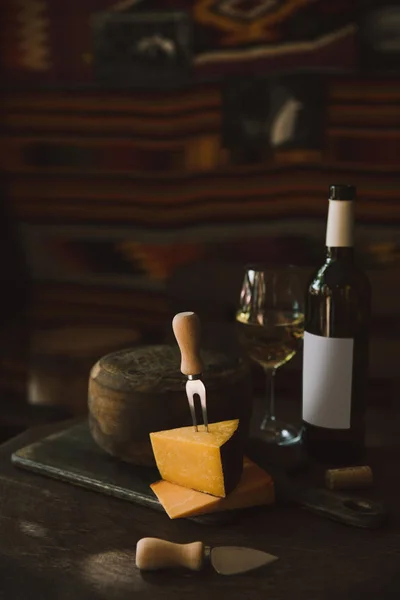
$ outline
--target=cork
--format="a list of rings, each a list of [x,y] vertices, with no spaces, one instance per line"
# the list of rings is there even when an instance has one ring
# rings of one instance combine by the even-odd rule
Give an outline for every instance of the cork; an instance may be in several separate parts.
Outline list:
[[[355,489],[369,487],[373,485],[373,474],[371,468],[366,465],[364,466],[358,466],[330,469],[325,472],[325,479],[326,487],[332,490]]]

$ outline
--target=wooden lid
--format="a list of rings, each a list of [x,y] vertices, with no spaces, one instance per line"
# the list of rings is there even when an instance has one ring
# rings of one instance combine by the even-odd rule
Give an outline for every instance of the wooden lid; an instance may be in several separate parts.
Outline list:
[[[178,348],[166,345],[147,345],[138,347],[125,349],[108,354],[99,360],[91,371],[91,377],[103,385],[119,391],[145,392],[158,391],[179,391],[184,389],[187,378],[180,371],[181,356]],[[203,380],[209,389],[221,387],[221,384],[229,377],[230,383],[248,373],[248,367],[241,357],[213,351],[202,351],[201,354],[204,364]]]

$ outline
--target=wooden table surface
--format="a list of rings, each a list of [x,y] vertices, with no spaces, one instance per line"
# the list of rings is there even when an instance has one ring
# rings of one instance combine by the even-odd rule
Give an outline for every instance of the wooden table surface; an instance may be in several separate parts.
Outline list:
[[[374,531],[351,528],[308,513],[296,506],[280,506],[242,513],[235,523],[230,525],[205,525],[186,520],[172,521],[162,513],[18,469],[9,462],[12,451],[64,427],[63,423],[30,430],[0,447],[0,598],[11,600],[50,599],[54,600],[121,599],[189,599],[194,600],[218,598],[264,600],[307,600],[336,598],[342,600],[374,599],[397,600],[400,596],[400,444],[395,433],[400,430],[400,417],[389,412],[379,421],[378,415],[370,415],[370,421],[380,425],[384,437],[371,436],[370,460],[376,472],[377,487],[373,494],[386,504],[392,516],[385,527]],[[178,542],[188,542],[200,539],[209,545],[233,544],[254,547],[277,555],[280,559],[268,568],[244,575],[229,577],[220,576],[210,570],[199,573],[140,573],[135,566],[135,544],[143,536],[163,537]]]

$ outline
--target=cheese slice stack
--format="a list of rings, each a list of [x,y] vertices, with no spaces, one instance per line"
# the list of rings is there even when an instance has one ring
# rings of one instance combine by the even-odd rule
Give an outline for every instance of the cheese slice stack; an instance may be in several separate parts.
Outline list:
[[[202,425],[197,432],[192,426],[150,433],[150,439],[158,469],[163,480],[194,490],[220,497],[224,497],[235,489],[241,477],[243,466],[243,443],[242,436],[238,429],[238,419],[209,424],[208,433]]]
[[[242,475],[238,485],[226,498],[219,498],[174,484],[163,480],[156,482],[150,486],[170,518],[173,519],[199,515],[227,510],[232,510],[255,506],[273,504],[275,499],[274,484],[271,476],[245,456]]]

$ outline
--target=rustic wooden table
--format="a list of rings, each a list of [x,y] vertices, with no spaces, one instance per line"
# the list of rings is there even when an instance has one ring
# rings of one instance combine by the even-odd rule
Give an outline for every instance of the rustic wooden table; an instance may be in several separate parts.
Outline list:
[[[186,520],[172,521],[162,513],[21,470],[11,464],[10,456],[13,451],[64,427],[63,423],[30,430],[0,447],[0,598],[11,600],[36,598],[58,600],[119,599],[147,598],[153,600],[169,598],[191,600],[222,598],[236,599],[303,600],[338,598],[345,600],[369,599],[398,600],[400,595],[400,439],[396,435],[400,425],[399,415],[389,411],[386,415],[371,414],[368,421],[384,433],[383,437],[371,432],[370,460],[374,465],[377,481],[376,497],[383,501],[391,512],[391,518],[385,527],[374,531],[351,528],[308,513],[298,507],[276,506],[272,508],[245,512],[231,525],[205,525]],[[135,544],[143,536],[163,537],[177,542],[188,542],[200,539],[210,545],[230,544],[250,546],[276,554],[280,559],[268,568],[235,577],[220,576],[210,570],[199,573],[140,573],[135,567]]]

